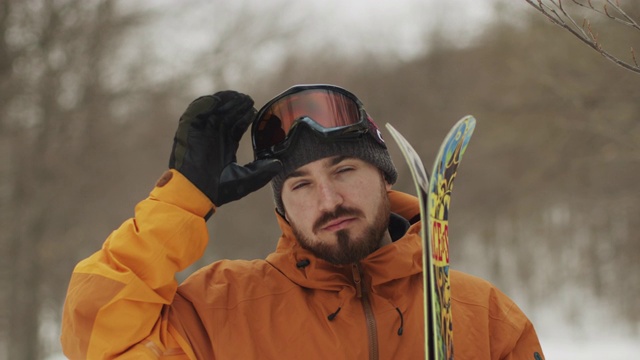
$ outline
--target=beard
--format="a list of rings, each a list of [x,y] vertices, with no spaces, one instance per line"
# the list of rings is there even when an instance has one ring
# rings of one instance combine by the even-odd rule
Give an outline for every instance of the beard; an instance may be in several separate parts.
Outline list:
[[[352,230],[346,229],[340,230],[335,233],[336,239],[335,244],[328,243],[311,238],[303,233],[291,222],[292,230],[302,247],[312,252],[316,256],[333,264],[340,265],[350,264],[360,261],[379,248],[383,237],[388,230],[390,211],[390,204],[385,190],[382,197],[382,204],[380,205],[372,223],[368,224],[362,233],[358,235],[352,234]],[[341,216],[356,216],[362,218],[364,214],[361,210],[353,208],[339,206],[331,212],[323,213],[315,222],[313,227],[314,233],[325,224]]]

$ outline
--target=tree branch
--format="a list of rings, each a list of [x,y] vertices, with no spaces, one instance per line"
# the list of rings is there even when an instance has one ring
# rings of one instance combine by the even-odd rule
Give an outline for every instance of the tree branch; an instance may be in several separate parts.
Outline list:
[[[602,44],[598,40],[598,35],[593,31],[590,21],[584,18],[581,27],[576,21],[573,16],[566,11],[561,0],[524,0],[530,5],[541,13],[546,17],[554,24],[566,30],[610,61],[628,70],[640,74],[640,67],[637,62],[633,48],[630,49],[632,62],[628,62],[621,59],[604,48]],[[604,0],[606,3],[602,5],[602,8],[594,6],[591,0],[586,0],[586,4],[579,0],[572,0],[570,1],[580,7],[593,11],[619,23],[640,31],[640,25],[620,7],[618,0]],[[615,10],[614,14],[612,10],[608,8]]]

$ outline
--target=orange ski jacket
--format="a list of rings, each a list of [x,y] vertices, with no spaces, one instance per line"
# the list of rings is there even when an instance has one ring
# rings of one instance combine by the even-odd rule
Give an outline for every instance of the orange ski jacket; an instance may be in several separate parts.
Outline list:
[[[77,265],[71,278],[64,309],[61,340],[64,352],[70,359],[230,359],[424,359],[420,222],[414,223],[400,239],[379,249],[356,265],[336,266],[317,258],[299,245],[286,221],[277,216],[283,232],[276,250],[264,260],[223,260],[202,268],[178,286],[174,276],[202,256],[208,240],[204,217],[214,205],[182,175],[172,170],[172,179],[163,186],[154,188],[149,197],[136,206],[135,215],[109,236],[100,250]],[[456,271],[451,271],[451,285],[455,359],[542,360],[542,352],[533,326],[515,303],[488,282]],[[392,211],[409,220],[419,213],[417,198],[391,190]]]

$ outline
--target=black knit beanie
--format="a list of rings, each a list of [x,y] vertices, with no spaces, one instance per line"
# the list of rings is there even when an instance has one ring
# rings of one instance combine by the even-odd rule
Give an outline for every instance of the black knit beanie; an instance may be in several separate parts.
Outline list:
[[[323,158],[342,155],[355,157],[370,163],[383,171],[386,181],[392,185],[397,179],[397,171],[386,148],[377,142],[372,136],[380,136],[380,134],[366,134],[357,139],[331,140],[326,140],[306,127],[301,127],[296,135],[287,153],[279,157],[283,164],[283,170],[273,178],[271,182],[276,208],[281,215],[285,214],[281,193],[284,182],[291,173],[298,168],[309,163]]]

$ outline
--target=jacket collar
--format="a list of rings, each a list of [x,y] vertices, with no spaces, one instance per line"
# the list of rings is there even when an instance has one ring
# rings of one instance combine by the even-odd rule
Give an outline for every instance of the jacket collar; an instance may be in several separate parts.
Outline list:
[[[292,281],[303,287],[333,291],[340,291],[346,286],[352,286],[352,265],[335,265],[318,258],[312,253],[301,246],[295,237],[289,223],[280,215],[276,212],[277,219],[282,232],[275,252],[266,257],[268,261]],[[396,241],[379,249],[360,262],[360,267],[364,273],[366,282],[374,288],[394,280],[407,277],[421,272],[422,266],[421,240],[420,233],[421,223],[417,222],[409,228],[405,235]],[[409,220],[419,215],[419,207],[418,200],[410,195],[391,190],[388,194],[391,202],[391,211]]]

